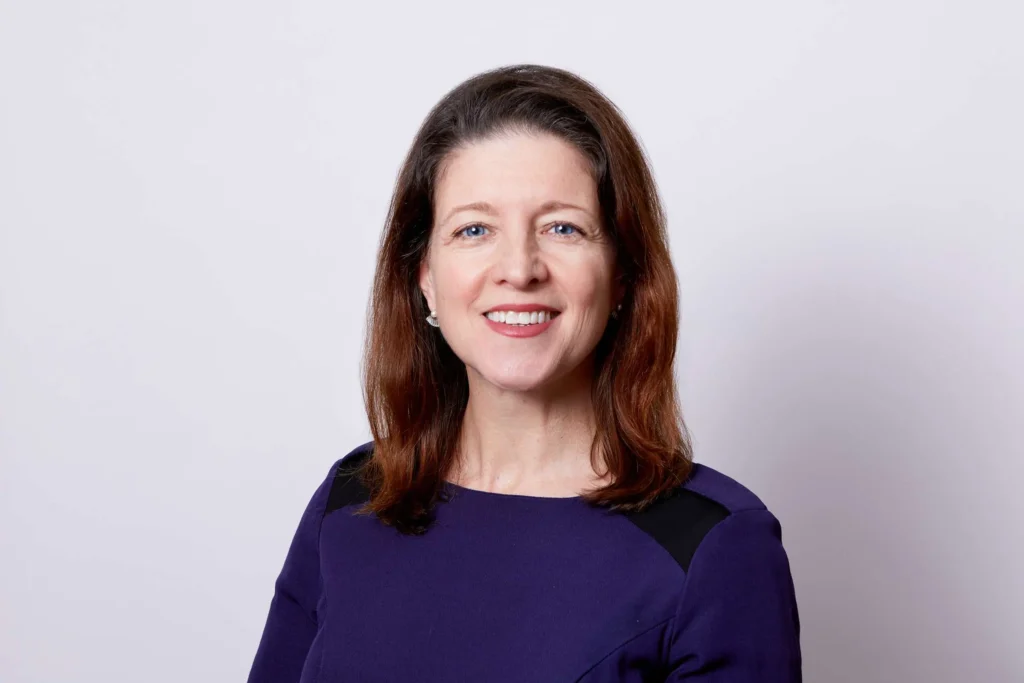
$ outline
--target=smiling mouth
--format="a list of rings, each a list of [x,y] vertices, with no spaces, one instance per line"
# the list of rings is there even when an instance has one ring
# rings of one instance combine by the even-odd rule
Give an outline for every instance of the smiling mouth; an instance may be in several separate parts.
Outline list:
[[[540,311],[526,312],[504,311],[494,311],[483,314],[485,317],[492,321],[512,326],[527,326],[549,322],[561,314],[556,311]]]

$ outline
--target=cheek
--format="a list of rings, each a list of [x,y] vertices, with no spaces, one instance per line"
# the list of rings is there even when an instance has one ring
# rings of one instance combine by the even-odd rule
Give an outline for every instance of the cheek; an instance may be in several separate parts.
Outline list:
[[[611,292],[613,267],[606,255],[602,254],[593,254],[573,264],[565,264],[569,266],[563,271],[563,279],[564,285],[574,301],[588,306],[595,306],[608,305]]]
[[[445,255],[435,259],[434,264],[434,283],[439,301],[460,302],[471,301],[477,296],[486,272],[486,268],[472,259],[460,258],[456,255]]]

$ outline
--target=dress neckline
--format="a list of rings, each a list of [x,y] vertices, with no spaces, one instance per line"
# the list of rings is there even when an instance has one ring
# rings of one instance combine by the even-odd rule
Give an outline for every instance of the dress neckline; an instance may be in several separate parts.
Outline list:
[[[524,502],[561,503],[582,501],[583,497],[579,495],[569,496],[538,496],[522,494],[502,493],[470,488],[445,480],[442,485],[452,492],[483,499],[502,500],[510,502],[520,501]]]

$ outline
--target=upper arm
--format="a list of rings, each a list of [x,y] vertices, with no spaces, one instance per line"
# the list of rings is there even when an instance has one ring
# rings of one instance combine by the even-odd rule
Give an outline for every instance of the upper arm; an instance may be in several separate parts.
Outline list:
[[[264,682],[285,683],[299,680],[306,656],[319,627],[318,606],[322,589],[319,545],[321,525],[330,492],[340,460],[330,468],[327,476],[315,491],[304,509],[288,549],[282,568],[277,577],[267,619],[248,679],[250,683]]]
[[[670,674],[667,681],[692,681],[703,683],[798,683],[801,679],[800,626],[794,587],[787,555],[782,545],[780,523],[767,509],[734,512],[714,526],[702,540],[691,561],[680,603],[675,616],[670,645]]]

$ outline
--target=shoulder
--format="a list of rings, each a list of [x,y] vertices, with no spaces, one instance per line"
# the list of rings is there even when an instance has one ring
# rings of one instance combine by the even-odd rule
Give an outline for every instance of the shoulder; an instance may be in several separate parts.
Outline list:
[[[730,680],[800,681],[800,622],[793,579],[778,520],[757,495],[737,481],[712,468],[698,465],[684,484],[663,504],[662,521],[656,531],[660,543],[684,569],[685,576],[676,585],[675,608],[668,647],[672,681],[718,669]]]
[[[369,492],[363,484],[359,475],[361,468],[372,456],[374,442],[370,441],[356,447],[333,464],[323,485],[326,493],[325,514],[347,506],[366,502],[369,498]]]
[[[719,504],[731,513],[753,510],[765,510],[766,506],[757,495],[748,488],[733,478],[707,465],[695,463],[692,472],[682,487],[684,491],[706,498]]]
[[[703,464],[695,463],[690,475],[685,482],[670,494],[641,511],[626,514],[628,518],[666,550],[685,572],[689,572],[691,562],[705,539],[716,529],[738,529],[738,537],[733,542],[744,543],[743,534],[762,534],[763,524],[746,523],[754,517],[773,517],[759,497],[738,481],[719,471]]]

